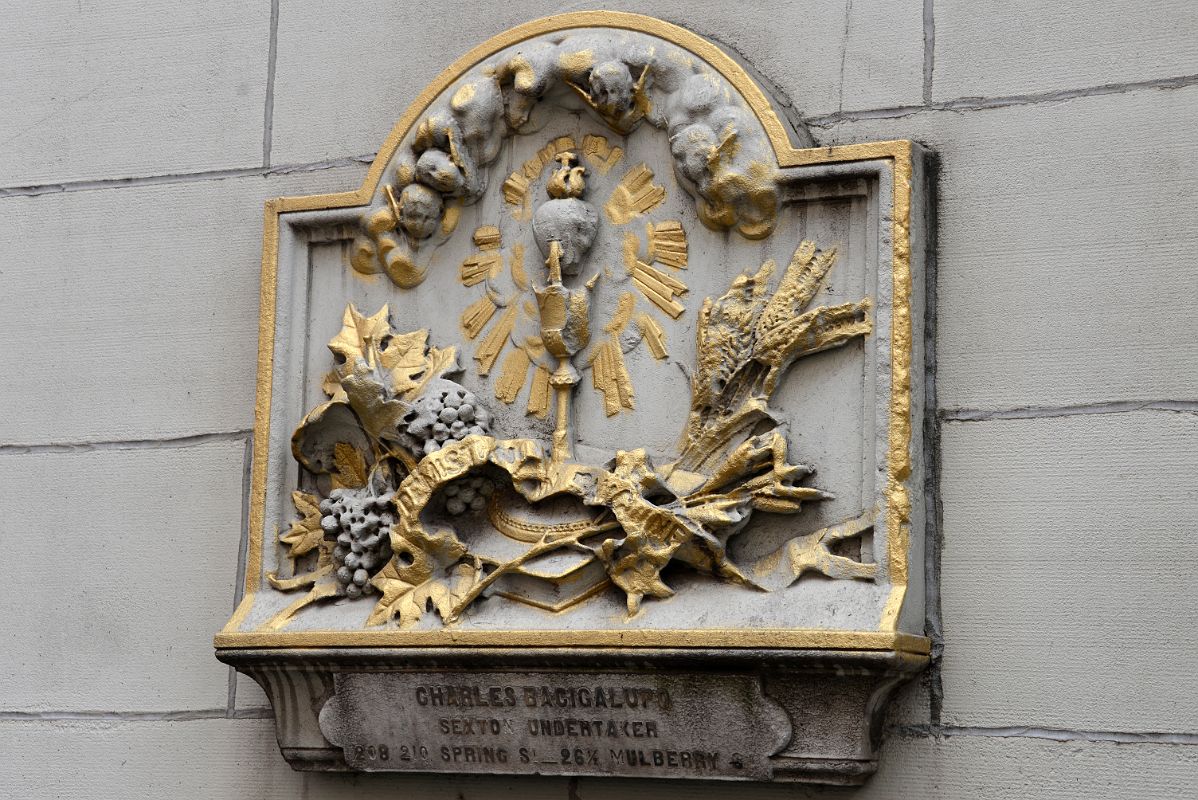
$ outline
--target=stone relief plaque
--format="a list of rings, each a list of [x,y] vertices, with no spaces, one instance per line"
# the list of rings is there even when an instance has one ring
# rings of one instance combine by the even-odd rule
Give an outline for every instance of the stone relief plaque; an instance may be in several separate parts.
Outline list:
[[[298,769],[477,772],[859,782],[875,769],[880,714],[892,689],[926,663],[922,570],[922,151],[906,140],[819,149],[780,113],[739,63],[710,42],[656,19],[609,12],[580,12],[525,24],[480,46],[449,67],[401,118],[356,192],[272,200],[266,210],[260,351],[245,597],[216,641],[218,656],[258,680],[272,699],[284,756]]]

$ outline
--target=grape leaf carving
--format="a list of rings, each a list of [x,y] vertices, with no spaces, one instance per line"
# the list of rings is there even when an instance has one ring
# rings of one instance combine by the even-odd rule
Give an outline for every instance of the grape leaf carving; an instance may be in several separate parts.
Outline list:
[[[368,477],[368,469],[363,454],[351,445],[344,442],[337,442],[334,446],[334,460],[335,470],[333,474],[333,484],[335,488],[360,488],[366,485]],[[319,515],[316,521],[319,529]]]
[[[458,602],[478,580],[480,570],[470,563],[459,563],[453,566],[445,578],[430,577],[418,584],[409,583],[404,578],[393,559],[370,582],[383,594],[367,621],[367,625],[380,625],[398,616],[400,628],[408,628],[418,623],[428,609],[435,610],[443,620],[450,618]]]
[[[320,545],[324,538],[324,533],[320,525],[321,513],[318,505],[319,499],[314,495],[298,491],[292,491],[292,502],[302,517],[292,521],[289,530],[279,536],[280,541],[288,545],[289,555],[293,558],[307,554]]]

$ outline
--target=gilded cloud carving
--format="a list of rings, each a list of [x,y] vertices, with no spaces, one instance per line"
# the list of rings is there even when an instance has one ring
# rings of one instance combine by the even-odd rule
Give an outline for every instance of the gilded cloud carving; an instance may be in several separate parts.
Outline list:
[[[675,175],[681,185],[695,196],[699,218],[713,229],[734,229],[751,240],[768,236],[774,228],[779,204],[776,163],[769,141],[742,98],[708,65],[671,45],[635,32],[574,32],[557,41],[534,40],[481,63],[433,105],[389,166],[386,186],[362,220],[362,233],[354,244],[353,266],[362,273],[384,272],[398,285],[409,289],[424,280],[428,248],[453,233],[461,207],[477,201],[488,189],[488,169],[501,154],[503,139],[534,132],[544,121],[537,116],[550,106],[585,108],[618,134],[627,134],[646,123],[669,137]]]

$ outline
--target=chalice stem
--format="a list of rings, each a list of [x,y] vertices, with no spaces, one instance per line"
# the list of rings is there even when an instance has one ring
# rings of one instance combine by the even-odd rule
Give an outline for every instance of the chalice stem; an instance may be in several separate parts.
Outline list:
[[[557,369],[551,379],[555,391],[556,399],[555,429],[553,435],[553,444],[552,461],[559,464],[569,461],[572,457],[570,438],[571,397],[574,380],[568,359],[559,357]]]

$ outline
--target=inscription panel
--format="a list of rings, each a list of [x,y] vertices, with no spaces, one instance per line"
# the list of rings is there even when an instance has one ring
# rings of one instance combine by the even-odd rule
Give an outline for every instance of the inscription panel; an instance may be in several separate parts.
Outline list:
[[[327,739],[343,748],[346,765],[363,771],[394,771],[593,775],[770,780],[770,759],[790,738],[790,723],[784,711],[762,694],[759,681],[753,676],[627,673],[494,672],[431,672],[339,673],[334,678],[335,693],[320,713],[320,726]]]

